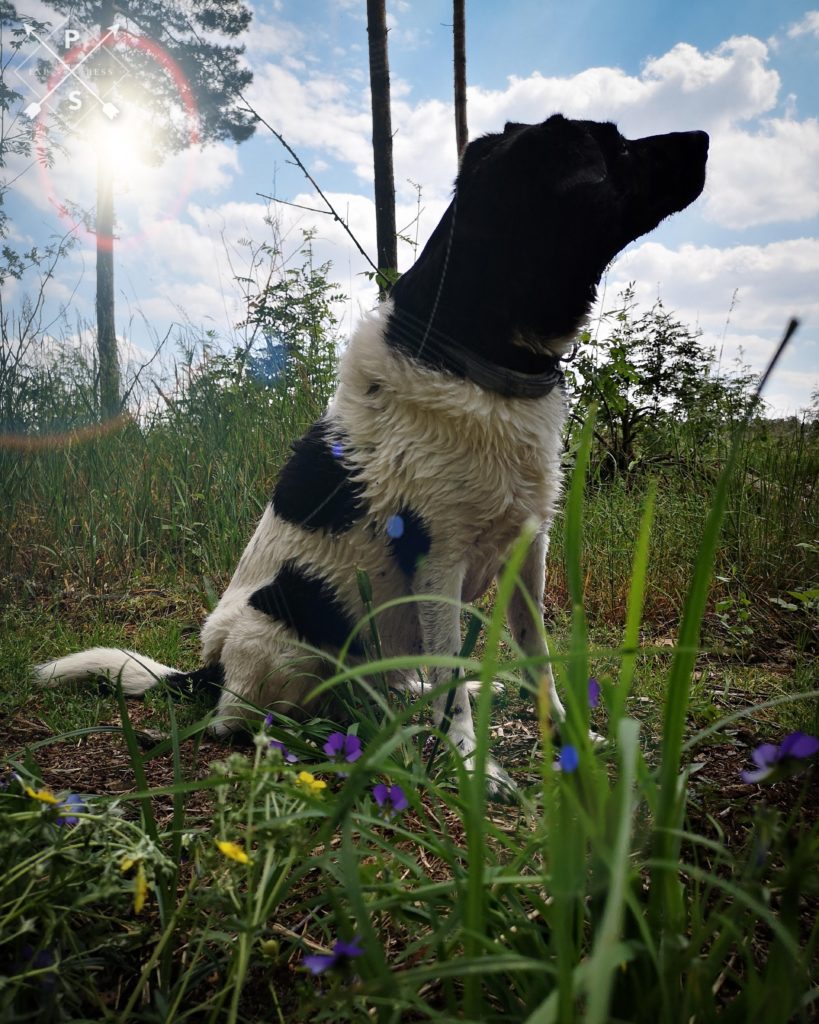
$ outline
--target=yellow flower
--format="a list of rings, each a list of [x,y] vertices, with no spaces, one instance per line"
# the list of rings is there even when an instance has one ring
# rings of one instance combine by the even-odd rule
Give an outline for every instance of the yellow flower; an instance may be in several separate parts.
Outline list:
[[[227,857],[240,863],[246,864],[250,863],[250,859],[248,855],[241,846],[231,841],[215,840],[216,844],[220,851]]]
[[[139,914],[143,908],[145,903],[148,891],[148,885],[143,865],[140,861],[134,881],[134,913]]]
[[[46,788],[35,790],[28,786],[23,787],[27,795],[32,798],[48,804],[55,805],[59,803],[58,799]]]
[[[318,795],[326,788],[327,784],[323,780],[317,779],[310,772],[302,771],[297,775],[297,784],[304,786],[311,794]]]
[[[119,867],[121,872],[125,873],[131,869],[134,865],[136,863],[136,859],[131,857],[125,857],[121,862]]]

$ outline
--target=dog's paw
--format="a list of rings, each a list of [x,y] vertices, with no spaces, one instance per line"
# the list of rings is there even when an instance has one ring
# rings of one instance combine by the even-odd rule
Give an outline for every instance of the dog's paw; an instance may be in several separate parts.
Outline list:
[[[605,744],[607,742],[606,737],[590,729],[589,734],[589,738],[593,747],[598,748]]]
[[[480,680],[467,680],[466,685],[470,696],[477,696],[480,692],[482,684]],[[492,689],[493,695],[498,695],[503,693],[505,688],[504,683],[500,680],[493,680],[490,685]]]
[[[500,803],[509,804],[517,802],[518,798],[518,790],[516,784],[504,769],[494,761],[490,759],[486,771],[487,795],[489,800]]]

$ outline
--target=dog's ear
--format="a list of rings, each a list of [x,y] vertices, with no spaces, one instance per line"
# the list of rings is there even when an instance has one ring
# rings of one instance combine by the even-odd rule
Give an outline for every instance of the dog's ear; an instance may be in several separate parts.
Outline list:
[[[470,177],[479,163],[502,142],[503,136],[499,133],[492,133],[480,137],[469,143],[463,152],[460,163],[458,177],[458,184],[462,183]]]

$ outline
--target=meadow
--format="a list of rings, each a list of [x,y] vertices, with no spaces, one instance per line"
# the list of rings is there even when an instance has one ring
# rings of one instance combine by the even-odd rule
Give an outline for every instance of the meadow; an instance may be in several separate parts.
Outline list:
[[[333,382],[323,363],[296,362],[287,379],[264,384],[240,355],[209,358],[177,382],[158,413],[126,416],[105,429],[75,430],[59,387],[30,400],[55,412],[35,436],[5,433],[0,448],[0,642],[2,786],[0,793],[0,1021],[397,1021],[779,1022],[815,1020],[819,988],[819,806],[810,736],[819,735],[816,643],[819,434],[816,423],[717,416],[710,424],[658,413],[642,442],[640,463],[614,473],[586,406],[566,442],[567,494],[552,534],[544,625],[570,716],[560,743],[550,732],[543,694],[525,680],[526,661],[505,630],[504,614],[527,539],[523,537],[490,599],[463,611],[464,648],[449,664],[483,683],[476,701],[477,769],[468,776],[425,714],[432,694],[412,706],[386,688],[376,618],[361,579],[368,664],[339,665],[331,684],[347,712],[345,721],[293,722],[259,708],[255,733],[244,746],[228,747],[204,735],[211,709],[156,689],[140,704],[95,687],[35,691],[28,670],[37,661],[98,644],[133,648],[182,669],[197,667],[197,628],[231,574],[294,438],[321,412]],[[487,803],[482,770],[490,750],[517,781],[519,798],[509,805]],[[596,749],[587,740],[589,721],[609,742]]]

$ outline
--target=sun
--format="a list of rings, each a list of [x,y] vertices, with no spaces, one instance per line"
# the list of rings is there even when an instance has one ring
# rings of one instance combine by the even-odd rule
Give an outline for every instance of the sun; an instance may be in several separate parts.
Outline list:
[[[151,148],[150,144],[152,129],[149,118],[137,108],[130,107],[110,117],[101,110],[95,116],[83,141],[100,169],[111,176],[116,189],[125,191],[138,187],[152,168],[148,158]]]

